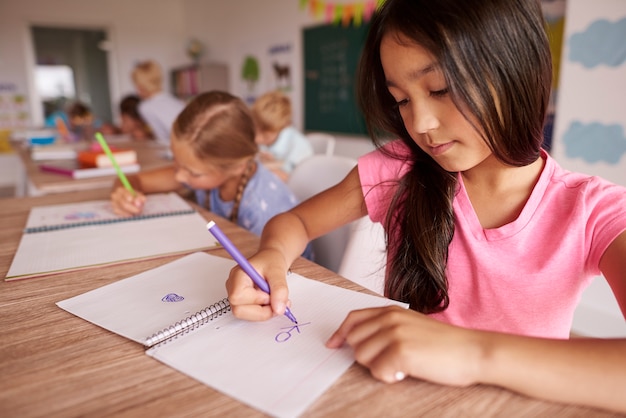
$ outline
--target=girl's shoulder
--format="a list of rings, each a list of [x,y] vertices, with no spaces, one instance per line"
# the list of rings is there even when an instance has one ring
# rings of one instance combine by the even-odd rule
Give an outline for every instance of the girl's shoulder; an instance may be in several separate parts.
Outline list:
[[[626,187],[612,182],[600,176],[577,172],[566,169],[559,165],[551,156],[547,156],[547,166],[550,172],[550,187],[560,189],[575,193],[581,197],[589,197],[614,196],[614,195],[626,197]]]
[[[359,173],[362,184],[376,184],[382,180],[399,179],[409,170],[412,164],[411,151],[407,145],[400,140],[394,140],[387,143],[381,147],[361,156],[358,160]]]
[[[626,187],[611,182],[601,177],[567,170],[563,168],[548,156],[548,162],[552,167],[545,189],[541,195],[541,205],[543,209],[552,214],[561,213],[563,218],[568,217],[575,217],[585,224],[590,231],[620,232],[626,228]]]

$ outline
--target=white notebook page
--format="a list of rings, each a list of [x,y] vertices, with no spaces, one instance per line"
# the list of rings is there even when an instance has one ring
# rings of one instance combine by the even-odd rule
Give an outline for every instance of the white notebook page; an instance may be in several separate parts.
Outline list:
[[[58,306],[84,319],[118,334],[142,344],[151,335],[203,309],[227,296],[225,282],[230,271],[236,264],[233,260],[201,253],[193,253],[182,258],[136,275],[57,303]],[[168,295],[177,295],[176,302],[163,301]]]
[[[290,274],[288,279],[293,312],[299,323],[297,327],[284,316],[278,316],[266,322],[249,322],[235,319],[230,312],[177,338],[149,349],[146,354],[238,400],[273,416],[286,417],[299,415],[341,376],[354,360],[350,348],[328,349],[324,344],[351,310],[375,306],[406,305],[380,297],[348,290],[305,278],[297,274]],[[59,303],[60,307],[103,327],[141,342],[156,329],[160,329],[180,319],[167,314],[166,323],[154,325],[150,312],[157,316],[171,307],[160,301],[164,294],[175,293],[181,297],[198,291],[208,306],[225,296],[224,282],[234,262],[203,253],[195,253],[153,270]],[[110,313],[112,305],[116,307],[116,313]],[[134,302],[134,308],[129,307],[131,298]]]

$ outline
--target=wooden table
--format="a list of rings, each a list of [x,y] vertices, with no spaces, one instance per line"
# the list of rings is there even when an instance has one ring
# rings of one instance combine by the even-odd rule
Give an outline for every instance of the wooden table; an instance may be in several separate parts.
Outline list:
[[[115,416],[134,417],[169,416],[218,416],[257,417],[263,414],[208,387],[145,355],[142,346],[72,315],[56,306],[55,302],[77,295],[174,260],[180,255],[28,280],[0,283],[0,417],[28,417]],[[499,388],[479,385],[467,388],[453,388],[410,379],[394,384],[384,384],[372,378],[367,369],[355,364],[305,412],[305,417],[380,417],[384,416],[513,417],[519,416],[572,417],[607,417],[620,415],[598,410],[531,399]],[[86,192],[0,200],[0,273],[5,277],[17,246],[31,206],[107,198],[107,193],[100,190]],[[307,260],[298,259],[292,269],[307,277],[358,290],[362,288]],[[258,246],[258,237],[218,217],[217,222],[248,257]],[[222,256],[228,256],[222,248],[207,251]]]
[[[37,196],[47,194],[99,189],[111,189],[116,176],[105,176],[81,179],[74,179],[70,177],[53,173],[44,172],[39,169],[41,162],[32,160],[29,148],[21,144],[14,146],[21,160],[22,166],[22,172],[20,173],[21,183],[17,192],[17,196]],[[147,170],[171,164],[173,162],[167,156],[170,147],[153,141],[130,141],[118,138],[114,138],[110,143],[121,149],[134,149],[137,153],[138,162],[141,170]]]

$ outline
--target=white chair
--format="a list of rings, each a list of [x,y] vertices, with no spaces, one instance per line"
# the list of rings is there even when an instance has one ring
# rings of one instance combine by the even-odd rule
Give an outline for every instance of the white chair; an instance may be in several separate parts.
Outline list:
[[[295,167],[290,176],[287,183],[298,199],[302,201],[340,182],[358,162],[354,159],[348,157],[329,155],[314,155],[303,161]],[[347,225],[314,240],[312,244],[316,262],[334,272],[338,272],[343,256],[344,250],[350,237],[351,225]]]
[[[351,224],[349,238],[344,251],[341,263],[337,272],[340,275],[368,289],[380,294],[384,294],[384,283],[386,267],[386,244],[384,234],[384,229],[380,223],[374,223],[366,216]]]
[[[317,132],[305,134],[307,138],[313,147],[314,154],[333,155],[335,147],[336,141],[335,136],[325,133]]]

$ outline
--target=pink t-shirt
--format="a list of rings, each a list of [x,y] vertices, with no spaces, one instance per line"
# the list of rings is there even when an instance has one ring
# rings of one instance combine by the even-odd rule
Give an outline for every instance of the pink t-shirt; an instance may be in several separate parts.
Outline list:
[[[430,316],[446,322],[470,328],[544,337],[569,338],[574,310],[584,289],[594,277],[600,274],[599,261],[609,244],[622,232],[626,230],[626,189],[602,179],[564,170],[544,151],[545,167],[531,195],[518,219],[499,228],[485,229],[481,226],[468,197],[460,174],[458,191],[453,203],[456,220],[455,231],[449,250],[447,271],[450,305],[445,311]],[[390,192],[396,191],[392,181],[381,187],[381,182],[399,178],[411,167],[409,162],[391,158],[378,151],[374,151],[359,158],[358,168],[369,216],[374,222],[384,222],[388,208]],[[398,140],[387,145],[408,154],[406,146]]]

